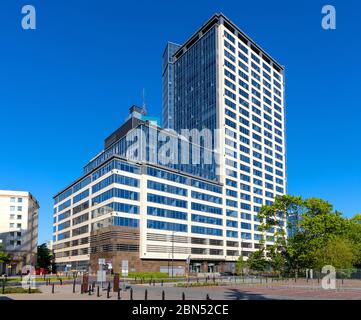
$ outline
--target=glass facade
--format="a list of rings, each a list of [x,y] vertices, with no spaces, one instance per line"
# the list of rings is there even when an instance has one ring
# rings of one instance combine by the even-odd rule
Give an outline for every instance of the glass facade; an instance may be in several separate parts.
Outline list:
[[[200,131],[204,128],[212,130],[217,129],[217,92],[216,88],[217,84],[217,52],[216,48],[217,36],[217,28],[215,25],[195,43],[182,55],[176,59],[174,66],[175,115],[175,130],[178,132],[183,129],[197,129]]]
[[[163,88],[162,92],[163,94],[162,98],[163,104],[163,127],[166,128],[174,129],[174,78],[173,80],[174,73],[173,56],[180,47],[179,45],[169,42],[168,43],[163,54],[162,77],[162,84]]]

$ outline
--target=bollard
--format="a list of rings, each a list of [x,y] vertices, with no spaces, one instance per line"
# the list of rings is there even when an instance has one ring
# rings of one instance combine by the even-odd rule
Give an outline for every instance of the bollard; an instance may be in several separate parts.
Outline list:
[[[206,300],[211,300],[209,296],[209,294],[206,295]]]
[[[130,300],[133,300],[133,290],[131,287],[130,292]]]
[[[149,280],[149,284],[151,287],[152,281],[152,280]]]
[[[31,286],[29,284],[28,293],[31,294]]]
[[[100,288],[101,287],[97,286],[97,297],[100,297]]]
[[[84,292],[83,283],[81,283],[81,294],[85,293]]]
[[[60,285],[64,284],[62,282],[62,278],[60,278]]]
[[[165,300],[165,292],[166,291],[162,290],[162,300]]]
[[[2,294],[6,293],[5,292],[5,280],[3,280],[2,283]]]
[[[73,285],[73,293],[75,293],[76,289],[75,291],[76,287],[76,281],[74,278]]]
[[[155,286],[155,280],[153,280],[153,286]]]
[[[163,284],[164,280],[162,278],[161,282],[161,286],[163,286]]]
[[[52,287],[52,294],[54,294],[55,284],[53,282]]]
[[[182,296],[182,300],[185,300],[185,293],[183,291]]]
[[[119,301],[121,298],[120,293],[120,289],[118,289],[118,297],[117,297]]]
[[[111,298],[110,297],[110,284],[107,289],[107,299]]]
[[[91,285],[89,285],[88,294],[90,297],[92,293]]]
[[[145,291],[145,299],[143,300],[147,300],[148,296],[148,293],[146,288]]]

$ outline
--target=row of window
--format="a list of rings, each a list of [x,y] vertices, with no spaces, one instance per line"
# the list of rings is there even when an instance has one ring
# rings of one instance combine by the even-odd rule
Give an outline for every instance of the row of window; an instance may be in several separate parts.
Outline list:
[[[112,175],[102,180],[98,183],[93,186],[92,189],[92,193],[93,193],[97,192],[110,185],[114,183],[125,185],[133,187],[139,187],[139,179],[136,179],[131,177],[115,174]]]
[[[113,188],[93,198],[92,199],[92,205],[95,205],[101,203],[114,197],[125,199],[134,200],[138,201],[139,199],[139,192],[131,191],[122,189],[114,188]]]
[[[178,195],[183,196],[187,196],[188,192],[187,193],[187,189],[182,188],[171,185],[170,185],[149,180],[148,179],[147,184],[148,189],[150,189]]]
[[[70,188],[64,191],[54,199],[56,204],[64,200],[73,194],[85,187],[93,181],[97,180],[102,176],[111,171],[115,169],[136,174],[140,174],[140,167],[121,160],[113,160],[108,163],[100,168],[90,176],[88,176]]]

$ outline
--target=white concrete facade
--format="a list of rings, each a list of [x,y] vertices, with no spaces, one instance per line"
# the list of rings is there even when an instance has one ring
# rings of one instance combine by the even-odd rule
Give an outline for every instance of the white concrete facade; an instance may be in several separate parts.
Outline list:
[[[3,249],[10,254],[12,262],[8,264],[11,269],[11,273],[18,272],[22,266],[29,264],[34,265],[36,261],[36,256],[38,236],[38,219],[39,205],[36,199],[28,192],[5,190],[0,190],[0,238],[2,242]]]

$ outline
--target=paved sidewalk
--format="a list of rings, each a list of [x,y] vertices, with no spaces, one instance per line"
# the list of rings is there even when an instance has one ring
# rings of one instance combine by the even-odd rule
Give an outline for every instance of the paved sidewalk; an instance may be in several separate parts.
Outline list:
[[[164,290],[166,300],[181,300],[183,292],[186,300],[205,300],[207,293],[212,300],[268,300],[272,299],[295,300],[305,299],[310,300],[337,299],[361,299],[361,289],[348,287],[336,290],[325,290],[317,286],[313,286],[307,283],[294,285],[289,284],[273,283],[269,284],[239,284],[220,286],[216,286],[185,288],[175,287],[168,284],[165,286],[155,285],[133,285],[133,300],[145,300],[145,290],[147,290],[147,300],[162,300],[162,291]],[[76,293],[72,293],[73,286],[67,285],[55,285],[55,290],[53,295],[52,291],[52,287],[43,285],[38,288],[43,292],[39,294],[16,294],[0,295],[0,300],[5,299],[23,300],[117,300],[119,295],[115,292],[111,292],[108,299],[106,290],[100,291],[100,297],[97,297],[97,288],[91,295],[80,293],[80,285],[76,285]],[[130,289],[120,293],[122,300],[130,300]]]

